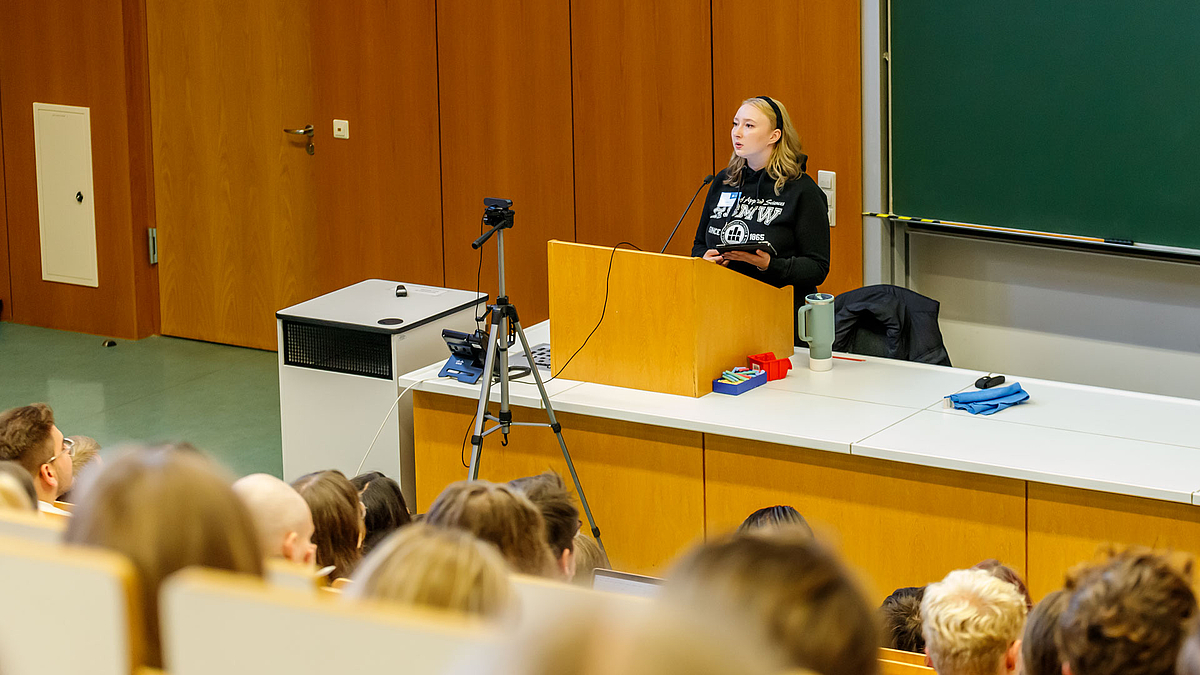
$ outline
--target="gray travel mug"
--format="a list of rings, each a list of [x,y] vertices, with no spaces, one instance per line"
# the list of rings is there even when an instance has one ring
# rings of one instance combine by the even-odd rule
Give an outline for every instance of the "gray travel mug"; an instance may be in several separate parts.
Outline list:
[[[834,318],[833,295],[824,293],[816,293],[805,296],[806,304],[798,310],[798,320],[799,338],[809,344],[809,368],[814,371],[826,371],[832,369],[832,348],[834,333]]]

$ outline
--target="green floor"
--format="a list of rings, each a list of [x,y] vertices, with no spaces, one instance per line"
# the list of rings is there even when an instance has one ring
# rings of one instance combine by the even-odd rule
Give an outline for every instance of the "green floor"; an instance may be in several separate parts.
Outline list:
[[[188,441],[216,458],[237,475],[260,472],[282,476],[282,465],[277,360],[276,353],[159,336],[136,341],[118,340],[116,346],[104,347],[102,337],[0,322],[0,410],[39,401],[47,402],[54,410],[58,427],[67,435],[88,435],[98,439],[106,454],[123,443],[143,441]]]

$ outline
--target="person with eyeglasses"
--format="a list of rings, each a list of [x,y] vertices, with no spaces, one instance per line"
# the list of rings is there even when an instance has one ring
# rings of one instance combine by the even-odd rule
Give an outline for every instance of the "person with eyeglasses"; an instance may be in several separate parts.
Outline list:
[[[67,511],[54,507],[53,502],[71,488],[74,477],[72,463],[75,446],[74,441],[65,437],[55,424],[52,408],[44,403],[37,403],[12,409],[0,413],[0,460],[10,460],[18,463],[30,473],[37,494],[39,511],[60,515],[70,515]]]

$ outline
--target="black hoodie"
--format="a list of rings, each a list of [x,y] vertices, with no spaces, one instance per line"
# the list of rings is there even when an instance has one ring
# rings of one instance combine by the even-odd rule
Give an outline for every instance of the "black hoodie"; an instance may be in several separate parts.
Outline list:
[[[827,200],[824,193],[807,173],[785,183],[779,194],[775,195],[775,181],[763,170],[755,171],[745,167],[739,187],[726,184],[727,170],[720,171],[710,187],[695,237],[691,256],[701,257],[722,242],[737,243],[765,240],[770,242],[776,252],[764,272],[749,263],[731,262],[729,268],[776,287],[793,286],[795,310],[804,303],[805,296],[816,292],[816,287],[824,281],[829,269],[830,244]]]

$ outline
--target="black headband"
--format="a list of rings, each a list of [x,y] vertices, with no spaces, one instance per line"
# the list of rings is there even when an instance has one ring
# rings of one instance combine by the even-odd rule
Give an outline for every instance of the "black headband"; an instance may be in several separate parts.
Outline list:
[[[770,97],[764,96],[757,96],[756,98],[766,101],[774,111],[776,119],[775,128],[782,130],[782,116],[779,106]]]

